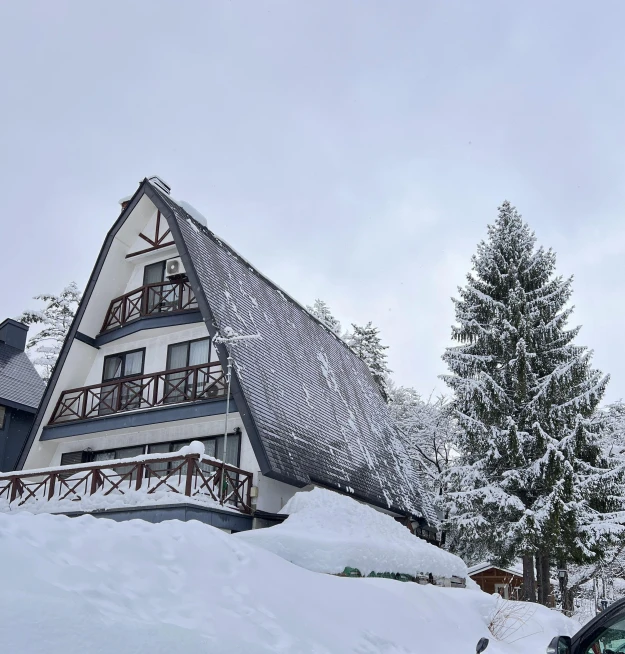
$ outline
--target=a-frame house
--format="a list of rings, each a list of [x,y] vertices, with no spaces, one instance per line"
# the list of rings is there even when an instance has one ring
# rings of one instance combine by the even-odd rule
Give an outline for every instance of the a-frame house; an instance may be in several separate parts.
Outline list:
[[[102,467],[107,461],[142,456],[147,460],[127,477],[138,489],[148,472],[156,455],[172,458],[181,446],[195,440],[203,441],[206,454],[229,464],[231,484],[249,474],[248,501],[239,503],[246,520],[204,519],[218,526],[235,530],[268,523],[294,493],[317,485],[343,492],[423,528],[436,521],[416,473],[393,426],[385,402],[365,364],[339,338],[208,229],[203,218],[186,203],[173,201],[169,187],[158,178],[145,179],[131,198],[122,204],[122,211],[105,240],[19,462],[22,475],[33,469],[65,469],[74,472],[100,465],[98,477],[93,476],[91,491],[103,485]],[[50,497],[67,486],[66,473],[52,475]],[[24,477],[12,487],[13,500],[22,498]],[[187,494],[193,496],[198,480],[188,481]],[[229,407],[226,369],[232,369]],[[232,518],[235,502],[221,502]],[[175,464],[161,461],[160,470]]]

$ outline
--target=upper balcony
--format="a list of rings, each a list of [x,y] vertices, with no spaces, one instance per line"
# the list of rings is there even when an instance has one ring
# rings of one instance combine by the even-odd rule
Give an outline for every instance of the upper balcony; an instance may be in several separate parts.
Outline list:
[[[49,424],[54,425],[71,421],[108,416],[119,413],[177,404],[201,401],[225,397],[227,390],[226,378],[219,362],[211,363],[106,381],[100,384],[62,391]]]
[[[102,328],[101,333],[122,327],[131,322],[147,316],[154,316],[198,309],[198,304],[188,280],[184,279],[150,284],[145,285],[117,298],[113,299],[108,309]]]

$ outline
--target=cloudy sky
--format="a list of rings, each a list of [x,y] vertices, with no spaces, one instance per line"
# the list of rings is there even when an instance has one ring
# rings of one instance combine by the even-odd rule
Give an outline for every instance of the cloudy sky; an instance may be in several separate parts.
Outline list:
[[[72,279],[84,287],[105,234],[119,213],[118,199],[133,192],[145,175],[158,174],[170,183],[175,198],[187,200],[205,214],[210,227],[303,304],[323,297],[343,323],[374,321],[388,346],[395,379],[426,393],[445,390],[437,376],[445,371],[440,356],[448,341],[454,311],[450,299],[468,271],[472,254],[503,199],[511,200],[535,230],[540,242],[557,250],[560,273],[575,275],[575,321],[584,326],[578,341],[594,349],[596,365],[613,376],[607,400],[625,397],[623,276],[625,272],[625,51],[622,35],[625,7],[622,2],[481,2],[330,0],[133,1],[85,2],[6,0],[0,3],[0,271],[0,317],[18,315],[38,292],[57,292]]]

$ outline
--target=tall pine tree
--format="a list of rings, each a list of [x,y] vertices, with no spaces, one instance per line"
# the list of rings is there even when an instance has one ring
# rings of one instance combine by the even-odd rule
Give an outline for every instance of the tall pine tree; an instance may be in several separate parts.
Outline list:
[[[368,366],[384,397],[388,400],[389,395],[388,382],[388,377],[392,371],[388,368],[386,351],[389,346],[382,345],[378,330],[370,321],[364,326],[359,326],[352,323],[353,332],[348,336],[347,341],[351,348]]]
[[[449,507],[451,527],[464,554],[470,557],[487,552],[503,562],[522,555],[527,589],[532,585],[534,556],[540,556],[543,580],[551,557],[559,562],[589,558],[601,545],[590,527],[599,515],[617,507],[611,497],[612,480],[598,445],[596,423],[591,419],[609,380],[591,367],[591,352],[573,342],[580,329],[566,327],[574,307],[568,305],[572,292],[572,279],[555,275],[556,258],[553,251],[537,247],[535,235],[510,203],[504,201],[495,224],[488,226],[488,239],[479,244],[465,287],[458,289],[460,299],[454,299],[457,324],[452,329],[452,338],[459,344],[447,349],[443,357],[452,374],[443,378],[455,393],[454,407],[461,427],[459,460],[450,473]]]

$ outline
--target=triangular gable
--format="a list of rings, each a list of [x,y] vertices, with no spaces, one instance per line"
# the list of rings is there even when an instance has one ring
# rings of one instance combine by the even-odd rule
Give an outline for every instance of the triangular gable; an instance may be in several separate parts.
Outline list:
[[[146,178],[107,235],[40,407],[28,441],[18,464],[22,467],[42,419],[113,239],[141,198],[146,195],[165,218],[183,262],[210,336],[227,333],[229,328],[240,334],[260,333],[262,340],[239,343],[231,347],[236,367],[231,390],[263,474],[299,486],[312,483],[331,487],[382,507],[435,521],[435,516],[423,492],[416,472],[392,423],[385,403],[365,364],[339,339],[207,229],[197,222],[169,197],[150,184]],[[227,364],[228,348],[222,344],[217,347],[223,367]]]

